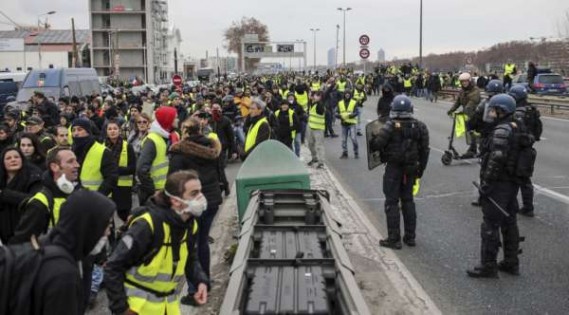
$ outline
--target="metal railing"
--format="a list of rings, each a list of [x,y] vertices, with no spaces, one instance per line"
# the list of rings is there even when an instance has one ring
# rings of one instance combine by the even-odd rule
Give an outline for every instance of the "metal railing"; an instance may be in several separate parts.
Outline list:
[[[561,111],[569,111],[569,95],[565,96],[541,95],[530,94],[528,97],[528,102],[537,106],[542,107],[549,107],[549,113],[552,115]],[[440,91],[439,94],[442,97],[447,97],[456,100],[460,91],[459,89],[445,88]],[[482,96],[485,97],[485,92],[482,92]]]

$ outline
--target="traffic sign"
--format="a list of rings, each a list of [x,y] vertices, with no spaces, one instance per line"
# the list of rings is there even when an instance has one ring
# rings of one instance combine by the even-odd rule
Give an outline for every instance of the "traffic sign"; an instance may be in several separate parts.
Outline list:
[[[176,74],[175,73],[172,77],[172,83],[176,86],[181,86],[182,84],[182,77],[180,75]]]
[[[369,44],[370,40],[369,36],[364,34],[359,37],[359,43],[364,46]]]
[[[360,57],[363,59],[365,59],[369,58],[370,54],[370,51],[367,49],[361,49],[359,53]]]

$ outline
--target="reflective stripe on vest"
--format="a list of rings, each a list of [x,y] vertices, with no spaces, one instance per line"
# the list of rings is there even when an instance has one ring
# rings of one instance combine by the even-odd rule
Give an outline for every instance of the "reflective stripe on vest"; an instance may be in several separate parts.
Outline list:
[[[106,149],[104,145],[95,141],[87,153],[82,166],[80,176],[80,181],[83,187],[89,190],[93,191],[97,191],[103,182],[103,176],[101,172],[101,162],[103,158],[103,155]]]
[[[164,188],[169,168],[169,163],[167,155],[167,144],[165,139],[158,134],[154,132],[150,132],[147,136],[143,141],[142,146],[144,146],[144,142],[148,139],[154,143],[156,150],[156,155],[152,163],[150,172],[150,176],[154,183],[154,189],[159,190]]]
[[[309,127],[314,130],[325,130],[325,116],[323,113],[322,115],[318,114],[316,108],[317,108],[317,104],[312,104],[314,105],[310,108],[309,117]]]
[[[294,127],[294,120],[293,115],[294,117],[294,111],[293,111],[289,109],[288,111],[289,117],[289,121],[291,129]],[[275,116],[278,118],[280,114],[281,110],[278,110],[275,112]],[[296,131],[293,130],[291,133],[292,134],[292,138],[295,139],[296,135]]]
[[[128,167],[128,145],[127,141],[122,140],[122,148],[121,152],[118,166],[121,167]],[[132,187],[133,185],[133,175],[131,174],[129,175],[125,175],[119,176],[118,183],[117,181],[117,186],[122,187]]]
[[[124,284],[128,298],[128,304],[130,309],[139,314],[180,314],[179,293],[180,295],[179,283],[183,278],[188,255],[188,247],[185,245],[188,240],[188,231],[185,232],[180,242],[179,253],[179,261],[174,265],[170,227],[166,222],[162,222],[163,227],[164,237],[161,247],[151,261],[147,264],[143,264],[130,268],[126,273],[126,279],[129,281]],[[138,220],[146,220],[153,234],[155,229],[153,220],[150,213],[148,212],[132,220],[135,222]],[[164,296],[157,296],[153,293],[145,290],[142,288],[148,288],[160,293],[164,293]],[[192,234],[195,235],[198,228],[197,223],[194,219]]]
[[[351,99],[347,109],[346,109],[344,100],[341,100],[338,104],[338,106],[343,122],[347,123],[352,125],[357,124],[357,117],[350,118],[349,116],[353,113],[357,103],[355,99]]]
[[[338,81],[336,85],[336,88],[338,92],[344,92],[346,87],[347,81],[341,82],[342,81]]]
[[[245,146],[245,152],[248,153],[254,146],[256,142],[257,137],[260,126],[264,123],[268,124],[268,121],[266,117],[264,117],[258,121],[255,125],[250,127],[248,131]]]
[[[67,200],[64,198],[57,197],[53,199],[53,209],[49,209],[49,202],[47,196],[42,192],[38,192],[31,198],[30,199],[28,203],[32,201],[32,200],[36,200],[43,204],[52,215],[50,215],[50,218],[48,227],[51,228],[56,224],[58,223],[60,215],[60,211],[61,205]],[[53,221],[52,223],[51,217],[53,217]]]
[[[308,94],[309,93],[305,92],[302,94],[298,94],[296,91],[295,93],[295,97],[298,104],[301,105],[305,112],[307,110],[308,102]]]

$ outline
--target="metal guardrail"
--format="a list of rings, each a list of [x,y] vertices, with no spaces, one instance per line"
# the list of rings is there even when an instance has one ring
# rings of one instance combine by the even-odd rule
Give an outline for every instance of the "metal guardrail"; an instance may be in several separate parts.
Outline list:
[[[559,111],[569,111],[569,95],[565,96],[542,95],[530,94],[528,96],[528,102],[537,106],[542,107],[548,107],[551,115],[552,115]],[[451,89],[448,88],[440,90],[439,95],[443,97],[448,97],[454,100],[458,97],[460,90],[456,89]],[[486,96],[485,92],[482,92],[482,97]]]

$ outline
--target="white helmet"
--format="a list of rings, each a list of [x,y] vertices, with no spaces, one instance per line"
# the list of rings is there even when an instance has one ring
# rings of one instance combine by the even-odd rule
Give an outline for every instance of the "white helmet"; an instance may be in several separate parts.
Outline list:
[[[471,79],[471,75],[467,72],[462,72],[464,73],[460,74],[459,79],[458,77],[459,81],[470,81]]]

